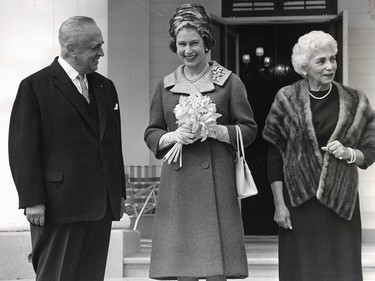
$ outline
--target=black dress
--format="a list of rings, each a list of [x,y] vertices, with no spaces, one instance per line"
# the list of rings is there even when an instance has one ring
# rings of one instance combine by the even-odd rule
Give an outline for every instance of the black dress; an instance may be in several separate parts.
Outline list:
[[[352,219],[348,221],[341,218],[314,198],[297,207],[291,207],[290,198],[284,187],[284,199],[290,213],[293,230],[289,230],[279,227],[279,281],[362,281],[361,242],[361,223],[358,198],[356,204]],[[332,92],[324,99],[310,99],[314,127],[319,147],[326,145],[337,124],[339,109],[339,100],[337,90],[333,85]],[[268,164],[269,181],[283,181],[283,162],[280,154],[274,145],[270,145]],[[326,92],[311,92],[316,96],[323,96]]]

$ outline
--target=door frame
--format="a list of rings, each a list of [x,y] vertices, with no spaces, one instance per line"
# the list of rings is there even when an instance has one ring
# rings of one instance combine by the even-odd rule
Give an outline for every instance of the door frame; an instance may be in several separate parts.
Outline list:
[[[233,27],[232,28],[233,24],[228,24],[227,20],[218,16],[211,14],[212,23],[217,26],[220,30],[220,38],[223,39],[219,42],[215,42],[215,44],[220,44],[221,48],[220,56],[221,58],[220,62],[224,67],[228,67],[229,64],[226,50],[228,49],[229,41],[229,37],[230,37],[234,38],[235,42],[235,69],[231,69],[233,72],[239,75],[240,68],[239,51],[239,35]]]
[[[236,74],[239,74],[239,67],[240,63],[239,56],[239,37],[233,27],[239,25],[250,25],[283,24],[323,23],[328,22],[333,22],[338,20],[342,20],[342,42],[338,42],[341,44],[342,58],[342,82],[344,85],[348,85],[348,11],[344,10],[336,15],[306,16],[288,16],[266,17],[260,17],[224,18],[213,15],[211,15],[214,24],[218,25],[221,30],[221,36],[224,40],[224,42],[216,42],[222,46],[221,55],[223,58],[224,66],[228,65],[226,52],[228,41],[228,34],[231,35],[236,34]]]

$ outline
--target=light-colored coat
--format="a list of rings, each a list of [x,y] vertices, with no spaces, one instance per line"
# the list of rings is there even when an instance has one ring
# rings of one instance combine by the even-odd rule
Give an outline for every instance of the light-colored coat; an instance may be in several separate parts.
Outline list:
[[[203,278],[209,276],[224,275],[230,278],[243,278],[248,275],[246,254],[244,244],[242,222],[235,188],[233,153],[236,141],[235,129],[234,125],[239,124],[242,130],[245,145],[249,145],[255,138],[257,130],[252,111],[247,99],[245,87],[237,76],[213,61],[212,68],[196,86],[204,95],[208,95],[216,105],[218,113],[223,115],[216,121],[227,127],[230,136],[231,144],[224,143],[211,138],[203,142],[199,140],[192,144],[183,146],[182,160],[182,167],[177,163],[163,165],[154,229],[150,271],[150,277],[157,279],[174,279],[179,276]],[[152,102],[149,125],[145,132],[145,140],[149,148],[153,151],[157,158],[161,158],[168,152],[169,148],[158,152],[158,143],[161,136],[167,132],[176,130],[177,126],[173,110],[178,102],[181,94],[187,94],[194,88],[183,76],[181,66],[175,72],[167,76],[157,85]]]

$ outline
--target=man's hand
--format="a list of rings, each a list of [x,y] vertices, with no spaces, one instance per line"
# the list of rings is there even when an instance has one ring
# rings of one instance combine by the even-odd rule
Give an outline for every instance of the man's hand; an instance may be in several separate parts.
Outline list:
[[[37,205],[36,205],[29,207],[26,208],[25,213],[27,219],[30,223],[35,225],[44,226],[45,222],[45,212],[46,208],[44,204],[39,204]]]

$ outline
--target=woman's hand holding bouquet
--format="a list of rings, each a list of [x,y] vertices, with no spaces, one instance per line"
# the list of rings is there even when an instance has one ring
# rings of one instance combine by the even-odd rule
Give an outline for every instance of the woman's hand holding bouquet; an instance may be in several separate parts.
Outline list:
[[[222,115],[216,112],[216,106],[208,96],[199,95],[181,96],[180,98],[179,103],[175,106],[174,111],[177,120],[178,128],[172,135],[173,139],[176,143],[164,157],[164,161],[168,161],[169,165],[172,161],[175,162],[180,158],[180,166],[182,166],[182,146],[190,144],[201,138],[202,143],[209,137],[215,137],[214,130],[216,126],[216,119]]]
[[[183,145],[187,145],[193,143],[196,139],[195,140],[195,136],[191,131],[191,127],[185,124],[176,129],[171,135],[172,137],[172,141],[176,143],[179,143]]]

